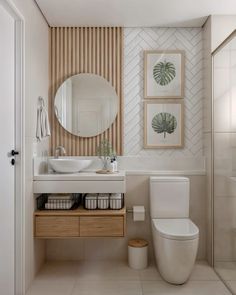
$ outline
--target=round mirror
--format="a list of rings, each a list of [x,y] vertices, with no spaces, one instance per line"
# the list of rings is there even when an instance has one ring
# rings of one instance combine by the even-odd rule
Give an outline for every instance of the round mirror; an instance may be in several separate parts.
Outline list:
[[[64,81],[58,89],[55,98],[54,107],[56,116],[62,127],[72,134],[83,137],[91,137],[100,134],[110,127],[110,126],[115,120],[118,110],[118,97],[115,90],[106,79],[100,76],[92,74],[79,74],[71,77]]]

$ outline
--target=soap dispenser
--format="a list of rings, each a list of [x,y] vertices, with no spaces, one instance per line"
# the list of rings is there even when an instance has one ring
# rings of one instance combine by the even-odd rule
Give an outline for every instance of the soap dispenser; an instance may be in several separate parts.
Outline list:
[[[117,172],[118,168],[118,166],[116,156],[113,156],[111,159],[111,171],[113,172]]]
[[[114,158],[111,158],[110,163],[110,168],[111,172],[115,172],[116,170],[115,169],[115,165]]]

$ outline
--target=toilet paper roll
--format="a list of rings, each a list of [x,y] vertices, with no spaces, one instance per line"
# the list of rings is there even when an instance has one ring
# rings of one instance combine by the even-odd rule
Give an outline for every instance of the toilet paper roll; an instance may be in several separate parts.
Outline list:
[[[144,206],[133,206],[133,221],[144,221],[145,219],[145,210]]]

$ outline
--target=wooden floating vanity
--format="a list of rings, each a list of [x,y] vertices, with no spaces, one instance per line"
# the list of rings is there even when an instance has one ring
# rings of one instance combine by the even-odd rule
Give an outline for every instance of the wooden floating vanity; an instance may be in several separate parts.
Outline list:
[[[34,236],[37,238],[67,238],[90,237],[124,237],[126,229],[126,208],[118,210],[88,210],[81,208],[73,210],[38,210],[34,212]],[[34,178],[34,194],[49,193],[125,193],[125,172],[123,171],[113,175],[105,175],[97,174],[94,172],[89,172],[73,174],[56,174],[52,173],[40,174],[35,171]]]
[[[88,210],[81,208],[74,210],[41,210],[35,211],[34,215],[35,227],[35,237],[40,238],[54,238],[97,237],[125,237],[126,219],[126,211],[125,207],[119,210]]]

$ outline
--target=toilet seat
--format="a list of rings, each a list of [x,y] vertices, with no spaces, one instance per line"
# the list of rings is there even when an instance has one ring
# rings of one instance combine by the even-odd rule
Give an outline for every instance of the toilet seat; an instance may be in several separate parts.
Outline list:
[[[188,218],[172,219],[168,219],[165,218],[161,219],[152,219],[152,221],[154,228],[160,235],[161,236],[168,239],[179,240],[190,240],[198,238],[199,234],[199,230],[197,226]]]

